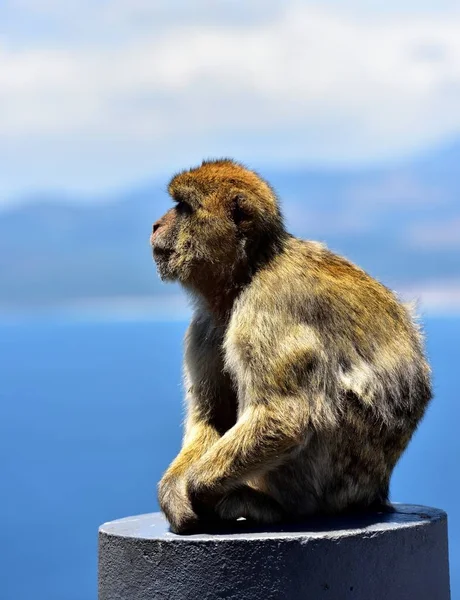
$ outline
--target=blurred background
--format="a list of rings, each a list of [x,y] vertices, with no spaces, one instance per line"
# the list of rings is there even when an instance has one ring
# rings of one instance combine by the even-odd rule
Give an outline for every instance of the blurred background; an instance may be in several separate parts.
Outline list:
[[[290,231],[300,236],[320,240],[356,262],[406,299],[417,300],[426,332],[428,354],[433,367],[435,399],[395,473],[391,489],[393,501],[433,505],[449,511],[452,599],[460,600],[460,509],[455,495],[459,490],[458,384],[460,325],[460,8],[457,0],[336,0],[310,1],[112,0],[4,0],[0,5],[0,454],[1,482],[0,572],[1,600],[96,600],[97,527],[102,521],[157,510],[156,483],[179,447],[181,434],[181,342],[190,311],[179,287],[161,284],[154,270],[148,240],[152,223],[170,206],[165,191],[169,176],[208,157],[232,156],[262,173],[279,192]]]

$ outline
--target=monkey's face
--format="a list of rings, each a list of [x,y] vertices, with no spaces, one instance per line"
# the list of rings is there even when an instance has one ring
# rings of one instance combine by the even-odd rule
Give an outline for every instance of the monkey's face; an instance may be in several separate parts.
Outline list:
[[[154,224],[150,240],[154,257],[160,277],[167,281],[177,280],[185,284],[201,283],[203,278],[220,278],[229,274],[243,257],[244,242],[238,235],[237,227],[231,213],[225,209],[225,203],[216,201],[216,196],[203,195],[199,198],[189,191],[182,194],[176,193],[174,197],[175,206]]]
[[[151,240],[153,254],[161,279],[170,281],[177,280],[188,286],[208,290],[214,285],[235,281],[237,273],[241,273],[247,266],[249,245],[256,239],[257,231],[266,226],[270,219],[280,219],[278,208],[271,189],[252,172],[230,161],[215,161],[175,176],[168,187],[175,206],[153,225]]]
[[[150,239],[152,248],[153,256],[157,266],[160,277],[164,280],[175,280],[178,276],[178,269],[179,265],[178,256],[178,241],[180,226],[180,219],[177,209],[171,209],[160,219],[153,225]]]

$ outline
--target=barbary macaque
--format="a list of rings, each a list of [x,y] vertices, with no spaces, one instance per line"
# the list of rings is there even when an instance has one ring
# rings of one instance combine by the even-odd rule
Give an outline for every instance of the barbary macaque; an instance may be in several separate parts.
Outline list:
[[[424,356],[422,335],[410,311],[392,292],[349,261],[337,255],[318,242],[301,240],[286,232],[276,195],[270,185],[254,172],[229,159],[210,161],[172,177],[168,190],[175,204],[153,227],[151,246],[161,279],[180,282],[193,298],[195,311],[186,334],[184,363],[187,412],[182,448],[158,484],[159,503],[175,533],[188,533],[213,522],[230,521],[243,517],[253,522],[267,524],[311,516],[384,508],[388,503],[390,475],[418,424],[431,397],[430,371]]]

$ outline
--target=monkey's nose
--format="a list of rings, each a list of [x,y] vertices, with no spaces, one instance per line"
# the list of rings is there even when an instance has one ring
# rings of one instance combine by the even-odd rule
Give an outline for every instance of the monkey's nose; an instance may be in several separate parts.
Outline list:
[[[161,221],[156,221],[152,226],[152,233],[150,237],[150,243],[153,245],[160,232],[161,231],[159,231],[162,224]]]

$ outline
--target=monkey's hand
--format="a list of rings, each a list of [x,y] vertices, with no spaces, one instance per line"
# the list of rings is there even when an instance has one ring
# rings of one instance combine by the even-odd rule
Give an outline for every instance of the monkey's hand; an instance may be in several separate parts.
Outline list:
[[[176,476],[170,476],[167,472],[160,482],[158,488],[158,498],[160,507],[170,524],[172,532],[180,534],[189,533],[198,527],[199,518],[193,509],[186,490],[186,481],[184,477]]]
[[[191,506],[196,515],[203,519],[211,519],[216,516],[216,509],[217,505],[223,498],[225,494],[225,489],[216,482],[210,486],[200,479],[198,470],[193,466],[188,471],[185,483],[186,493]]]

